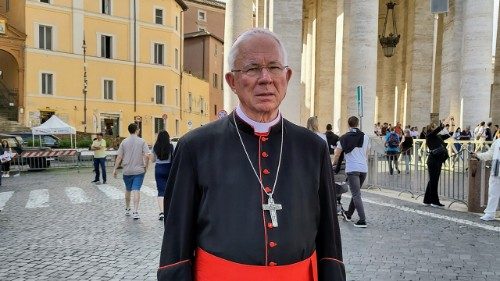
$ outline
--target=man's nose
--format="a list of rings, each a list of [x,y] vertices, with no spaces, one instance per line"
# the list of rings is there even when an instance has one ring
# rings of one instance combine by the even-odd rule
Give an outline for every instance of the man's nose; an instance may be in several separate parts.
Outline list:
[[[271,73],[270,72],[268,68],[266,67],[262,67],[261,70],[259,80],[264,81],[272,81]]]

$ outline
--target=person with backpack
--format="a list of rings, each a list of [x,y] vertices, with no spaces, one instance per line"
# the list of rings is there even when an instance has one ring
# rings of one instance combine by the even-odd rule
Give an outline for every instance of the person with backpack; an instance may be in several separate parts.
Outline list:
[[[389,168],[390,175],[393,175],[394,168],[395,168],[398,174],[400,174],[400,171],[398,165],[398,158],[401,151],[400,150],[400,142],[401,142],[400,138],[393,127],[392,126],[386,135],[385,140],[385,149],[387,157]],[[394,167],[393,167],[392,163],[394,163]]]
[[[163,130],[158,133],[156,142],[153,148],[153,156],[151,161],[155,163],[155,178],[157,186],[158,194],[157,198],[159,210],[160,211],[158,219],[163,221],[164,217],[164,196],[168,178],[170,172],[173,155],[174,148],[170,141],[170,137],[167,131]]]

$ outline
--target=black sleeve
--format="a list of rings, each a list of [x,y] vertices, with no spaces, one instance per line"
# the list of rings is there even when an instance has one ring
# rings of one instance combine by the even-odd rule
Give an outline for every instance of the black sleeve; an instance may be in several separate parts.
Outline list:
[[[342,259],[341,237],[336,212],[336,208],[335,191],[333,186],[331,161],[328,153],[325,147],[321,171],[321,175],[319,191],[320,209],[320,223],[316,240],[316,247],[318,262],[318,271],[319,281],[339,281],[346,280],[345,268]]]
[[[440,123],[440,125],[432,131],[429,135],[438,135],[438,133],[442,131],[444,128],[444,124],[442,123]]]
[[[158,280],[165,281],[192,281],[192,261],[196,245],[195,243],[196,237],[196,221],[201,194],[197,181],[196,168],[189,150],[189,144],[181,141],[176,148],[175,155],[167,184],[164,204],[165,212],[165,227],[163,241],[161,251],[159,268],[157,274]]]

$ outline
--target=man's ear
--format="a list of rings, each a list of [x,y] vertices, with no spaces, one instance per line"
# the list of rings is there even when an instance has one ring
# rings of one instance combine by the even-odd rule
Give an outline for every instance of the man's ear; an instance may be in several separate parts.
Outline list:
[[[291,68],[286,68],[286,78],[288,83],[289,81],[290,80],[292,75],[292,71]]]
[[[234,73],[230,72],[229,72],[225,74],[225,79],[227,83],[229,86],[233,91],[234,93],[235,85],[235,80]]]

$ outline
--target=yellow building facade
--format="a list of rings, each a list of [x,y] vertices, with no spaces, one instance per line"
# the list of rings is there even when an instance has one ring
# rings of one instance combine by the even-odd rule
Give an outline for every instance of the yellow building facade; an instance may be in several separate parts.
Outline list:
[[[134,121],[140,125],[142,137],[152,144],[158,131],[165,128],[172,137],[184,134],[189,127],[194,128],[206,122],[192,110],[182,109],[183,99],[189,104],[189,93],[184,97],[183,92],[195,93],[208,92],[208,82],[188,77],[189,82],[181,83],[182,55],[182,13],[187,7],[182,0],[29,0],[25,1],[10,1],[7,11],[3,11],[7,18],[16,17],[11,24],[27,35],[25,44],[24,93],[20,93],[19,121],[30,127],[39,125],[54,114],[80,131],[97,132],[118,136],[128,136],[127,126]],[[190,88],[186,91],[182,89],[183,84]],[[25,18],[20,22],[19,17]]]

